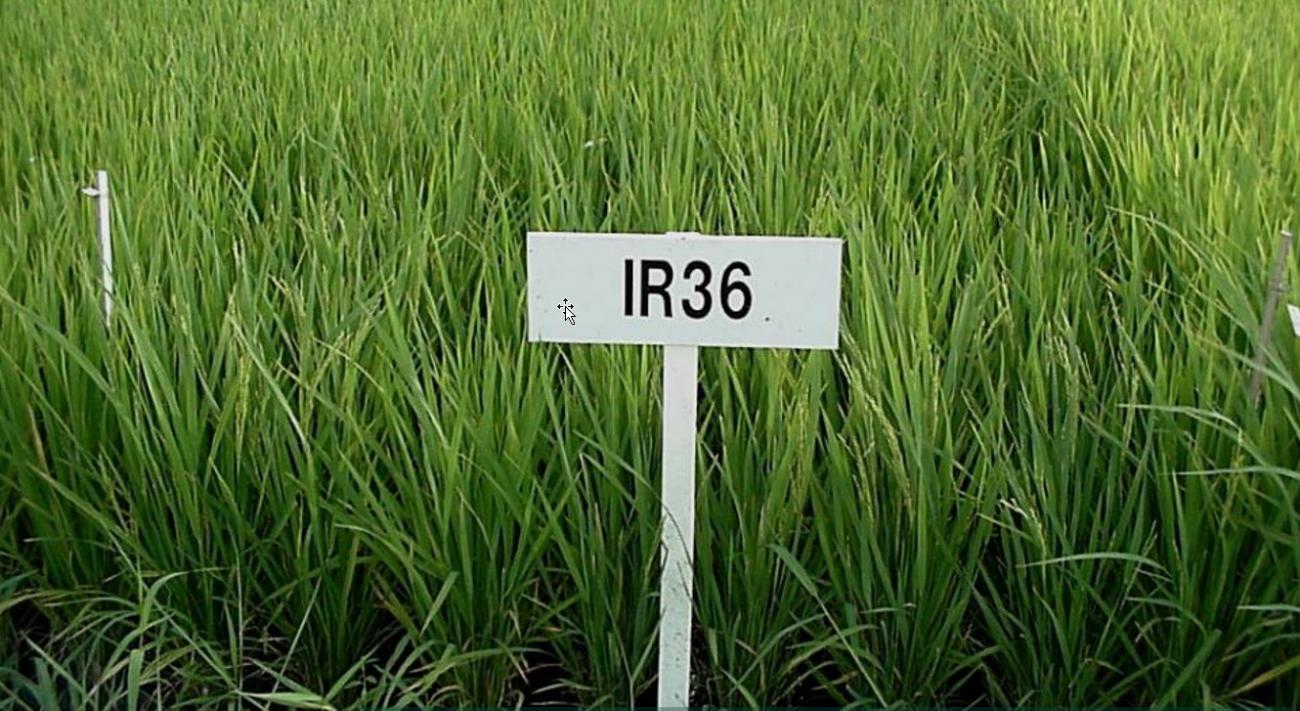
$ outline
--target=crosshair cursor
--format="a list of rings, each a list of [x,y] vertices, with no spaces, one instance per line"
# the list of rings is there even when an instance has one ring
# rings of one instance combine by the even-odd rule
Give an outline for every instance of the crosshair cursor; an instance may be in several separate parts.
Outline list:
[[[560,309],[562,313],[562,318],[571,325],[576,325],[576,317],[574,309],[574,305],[565,298],[561,304],[557,305],[557,309]]]

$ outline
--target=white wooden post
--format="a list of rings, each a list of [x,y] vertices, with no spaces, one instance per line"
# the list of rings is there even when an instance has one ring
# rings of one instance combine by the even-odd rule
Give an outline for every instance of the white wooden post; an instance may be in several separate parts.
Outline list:
[[[109,184],[107,171],[99,170],[96,173],[96,185],[83,189],[83,193],[96,199],[97,207],[97,221],[101,271],[102,297],[102,307],[106,326],[111,323],[114,287],[112,246],[110,232]]]
[[[663,350],[662,473],[661,552],[663,569],[660,584],[660,611],[658,693],[658,708],[689,707],[690,663],[692,616],[695,495],[695,460],[698,366],[698,347],[693,345],[666,345]]]

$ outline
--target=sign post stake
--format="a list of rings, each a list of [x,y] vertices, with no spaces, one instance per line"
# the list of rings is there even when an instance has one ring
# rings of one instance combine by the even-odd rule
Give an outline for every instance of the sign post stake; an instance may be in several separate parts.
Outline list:
[[[691,645],[695,491],[695,460],[698,364],[698,347],[694,345],[666,345],[663,350],[662,472],[661,552],[663,565],[660,587],[660,608],[658,702],[659,708],[684,708],[689,706],[690,657]]]
[[[527,232],[527,268],[528,340],[534,342],[662,345],[663,349],[660,625],[658,644],[658,708],[689,708],[690,692],[694,542],[697,395],[699,347],[835,349],[839,338],[839,310],[842,239],[820,237],[711,236],[690,232],[660,234]]]
[[[113,305],[113,295],[114,291],[112,245],[110,236],[109,187],[107,171],[99,169],[96,173],[96,185],[82,189],[83,193],[96,199],[97,207],[97,222],[101,269],[102,293],[102,306],[106,325],[110,324]]]

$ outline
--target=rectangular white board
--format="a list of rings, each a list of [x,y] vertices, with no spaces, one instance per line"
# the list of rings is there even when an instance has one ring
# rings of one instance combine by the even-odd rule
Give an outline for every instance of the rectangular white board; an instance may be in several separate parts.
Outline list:
[[[829,349],[838,347],[842,240],[830,238],[804,237],[707,236],[690,233],[640,234],[528,232],[527,239],[528,337],[529,341]]]

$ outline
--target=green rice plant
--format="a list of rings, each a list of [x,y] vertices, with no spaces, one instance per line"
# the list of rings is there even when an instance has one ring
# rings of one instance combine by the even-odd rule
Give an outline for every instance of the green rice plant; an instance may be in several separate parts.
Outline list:
[[[1172,705],[1205,708],[1300,705],[1300,519],[1295,512],[1300,473],[1299,344],[1277,323],[1259,408],[1245,396],[1274,235],[1295,220],[1300,173],[1296,8],[1293,2],[830,2],[432,3],[101,2],[0,3],[0,503],[0,706],[363,706],[653,703],[658,605],[658,349],[526,343],[523,236],[527,230],[831,235],[845,239],[840,348],[832,354],[704,350],[701,368],[693,703],[730,705]],[[112,175],[117,290],[114,323],[100,319],[93,212],[78,190],[96,167]]]

